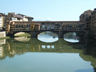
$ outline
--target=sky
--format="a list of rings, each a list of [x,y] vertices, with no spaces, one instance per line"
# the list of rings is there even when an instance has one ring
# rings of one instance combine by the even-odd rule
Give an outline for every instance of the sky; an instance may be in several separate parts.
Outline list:
[[[84,11],[89,10],[94,10],[95,7],[96,9],[96,0],[1,0],[0,3],[0,11],[1,13],[5,13],[8,14],[6,13],[11,12],[20,13],[28,16],[32,16],[33,17],[35,21],[78,21],[79,19],[79,17]]]

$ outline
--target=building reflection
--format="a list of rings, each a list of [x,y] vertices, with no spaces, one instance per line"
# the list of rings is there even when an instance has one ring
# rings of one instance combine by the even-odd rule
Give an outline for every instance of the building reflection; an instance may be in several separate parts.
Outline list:
[[[3,56],[3,47],[1,45],[0,50],[0,58],[4,57]]]
[[[3,58],[4,56],[4,49],[2,45],[6,44],[6,39],[1,39],[0,42],[0,58]]]
[[[6,39],[1,39],[0,41],[0,45],[6,44]]]
[[[46,43],[42,42],[37,39],[30,39],[30,41],[25,42],[27,41],[24,42],[20,41],[22,42],[11,39],[8,39],[7,41],[6,39],[6,44],[2,45],[1,46],[1,50],[0,51],[3,51],[1,52],[0,52],[2,56],[0,57],[1,59],[7,57],[7,56],[12,57],[14,57],[17,53],[18,55],[28,52],[58,52],[73,53],[78,53],[82,51],[83,50],[76,49],[71,46],[62,39],[59,39],[59,41],[52,43]]]
[[[86,41],[86,46],[83,52],[84,55],[79,55],[86,61],[90,61],[92,66],[94,67],[94,72],[96,72],[96,43],[94,39],[93,38],[89,38],[87,42]]]
[[[6,40],[6,44],[0,45],[0,58],[1,60],[6,58],[7,57],[14,57],[16,55],[21,55],[28,52],[47,52],[62,53],[79,53],[80,57],[84,59],[86,61],[90,61],[92,66],[93,66],[95,71],[96,66],[96,58],[92,57],[94,56],[88,55],[88,53],[90,49],[91,48],[81,49],[80,50],[80,45],[79,47],[77,43],[77,45],[73,45],[65,42],[64,39],[60,39],[56,42],[52,43],[45,43],[33,38],[34,39],[30,39],[30,41],[26,42],[22,42],[14,40],[15,39],[10,39]],[[92,53],[96,54],[95,52]]]

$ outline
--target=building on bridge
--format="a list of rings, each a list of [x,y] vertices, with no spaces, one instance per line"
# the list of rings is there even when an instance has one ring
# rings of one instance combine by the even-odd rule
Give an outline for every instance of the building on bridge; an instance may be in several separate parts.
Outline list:
[[[8,24],[11,24],[9,23],[15,21],[18,22],[32,22],[33,18],[34,17],[30,17],[22,14],[8,13],[8,15],[6,15],[2,13],[0,13],[0,30],[2,28],[3,30],[3,27],[6,31]]]
[[[89,10],[85,11],[84,13],[80,15],[80,21],[33,21],[33,17],[27,16],[22,14],[8,13],[8,15],[6,15],[2,13],[0,13],[0,28],[1,30],[5,30],[7,33],[8,34],[13,34],[17,32],[34,32],[32,31],[36,32],[39,31],[37,32],[50,31],[58,32],[59,34],[65,31],[66,32],[70,32],[77,31],[81,32],[81,31],[85,32],[86,31],[91,31],[95,36],[96,34],[96,25],[95,27],[96,20],[95,22],[96,18],[96,9],[93,10],[95,11]]]
[[[89,30],[90,29],[91,19],[91,15],[93,11],[92,10],[88,10],[84,12],[84,13],[80,15],[80,22],[84,22],[82,23],[86,24],[87,27],[85,27]]]
[[[4,26],[4,21],[5,23],[4,19],[5,21],[5,15],[2,13],[0,13],[0,31],[2,31]]]
[[[96,40],[96,10],[95,8],[92,12],[92,10],[88,10],[83,13],[82,15],[81,13],[80,20],[80,21],[84,23],[85,25],[86,23],[86,28],[90,33],[91,36],[95,37]]]
[[[96,10],[95,8],[91,15],[91,20],[90,27],[91,31],[93,34],[93,36],[94,34],[96,38]]]

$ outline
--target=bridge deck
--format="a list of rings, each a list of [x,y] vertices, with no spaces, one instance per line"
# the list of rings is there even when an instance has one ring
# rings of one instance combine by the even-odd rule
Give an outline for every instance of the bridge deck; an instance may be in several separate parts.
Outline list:
[[[12,23],[11,21],[9,25],[8,23],[8,27],[7,31],[8,33],[21,32],[25,32],[38,31],[56,31],[60,32],[65,31],[69,32],[76,31],[84,31],[86,26],[84,26],[86,25],[79,21],[39,21],[25,22],[16,21],[12,21]]]

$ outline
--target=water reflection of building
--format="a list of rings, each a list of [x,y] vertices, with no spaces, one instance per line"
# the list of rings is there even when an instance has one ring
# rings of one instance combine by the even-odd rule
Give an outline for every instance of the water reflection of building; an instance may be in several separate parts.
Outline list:
[[[0,58],[4,57],[3,56],[3,47],[1,45],[0,50]]]
[[[5,44],[6,44],[6,39],[1,39],[0,41],[0,45]]]
[[[96,63],[96,59],[87,55],[84,55],[83,50],[79,49],[76,49],[78,45],[77,46],[71,45],[67,43],[62,39],[61,39],[58,41],[54,43],[44,43],[40,41],[37,40],[37,39],[33,39],[28,42],[21,42],[14,40],[7,40],[6,44],[1,46],[0,47],[0,59],[3,59],[7,57],[14,57],[15,55],[19,55],[29,52],[47,52],[62,53],[79,53],[80,57],[81,57],[85,60],[87,61],[91,61],[92,67],[93,65],[95,69],[96,67],[94,66]]]
[[[58,41],[54,43],[46,43],[39,41],[37,39],[33,39],[28,42],[21,42],[14,40],[7,40],[6,44],[2,46],[4,50],[3,51],[3,56],[7,57],[6,56],[12,57],[17,54],[22,54],[26,52],[67,52],[76,53],[80,52],[80,50],[72,48],[72,47],[68,45],[70,44],[68,44],[62,39],[61,39]]]
[[[2,58],[4,54],[2,53],[4,53],[4,49],[2,45],[6,44],[6,39],[1,39],[0,42],[0,58]]]

